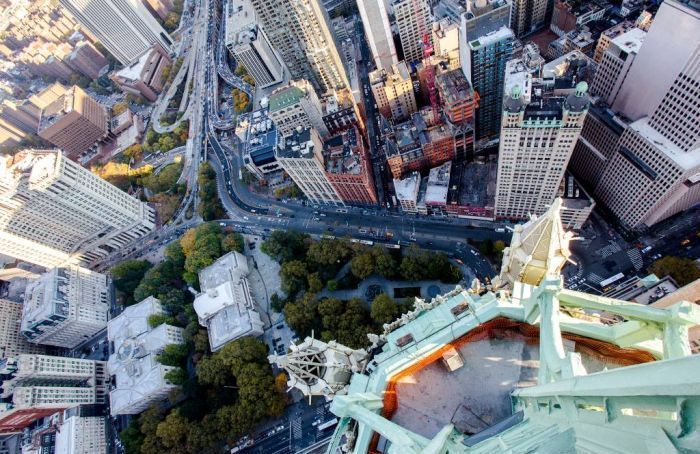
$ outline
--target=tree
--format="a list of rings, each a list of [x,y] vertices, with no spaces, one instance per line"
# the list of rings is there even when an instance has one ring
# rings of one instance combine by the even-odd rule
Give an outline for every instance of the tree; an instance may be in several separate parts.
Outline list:
[[[277,293],[273,293],[270,298],[270,306],[274,312],[278,313],[282,313],[285,305],[286,301],[281,298]]]
[[[287,303],[284,308],[285,321],[301,339],[311,334],[316,322],[316,309],[317,303],[315,299],[315,295],[307,293],[303,297],[296,301]]]
[[[371,251],[367,251],[355,256],[351,261],[351,272],[359,279],[364,279],[374,273],[375,269],[375,259]]]
[[[241,253],[245,252],[244,251],[244,239],[241,233],[233,232],[226,235],[222,237],[221,244],[222,252],[227,253],[233,251]]]
[[[309,292],[314,293],[314,294],[320,292],[324,286],[322,281],[319,276],[318,272],[309,274],[307,279]]]
[[[176,367],[183,364],[187,356],[188,352],[188,348],[186,344],[169,344],[164,348],[162,352],[157,355],[157,360],[163,365]]]
[[[147,321],[148,321],[148,325],[152,328],[154,328],[162,324],[165,324],[169,322],[170,318],[170,317],[164,314],[151,314],[150,316],[149,314]]]
[[[386,248],[379,246],[375,246],[372,250],[372,254],[374,258],[375,266],[375,271],[381,276],[387,279],[391,279],[395,277],[397,270],[396,262],[387,250]]]
[[[656,275],[659,277],[671,276],[675,282],[682,286],[684,286],[700,278],[700,269],[695,261],[688,258],[672,256],[667,256],[653,262],[653,264],[648,268],[648,272]]]
[[[506,245],[504,241],[500,240],[498,240],[494,242],[494,248],[497,252],[501,252],[505,249]]]
[[[120,102],[115,104],[112,107],[112,115],[117,116],[129,109],[127,103],[123,102]]]
[[[152,267],[151,263],[145,260],[126,260],[114,266],[110,271],[118,297],[122,300],[124,305],[128,306],[135,303],[134,296],[134,292],[148,270]]]
[[[382,293],[376,297],[372,303],[371,310],[371,316],[373,320],[381,326],[381,325],[392,322],[400,315],[400,311],[396,301],[386,294]]]
[[[301,260],[305,259],[307,247],[306,243],[310,236],[294,231],[274,230],[267,240],[261,244],[261,251],[281,263],[296,259]]]
[[[418,257],[412,255],[408,255],[402,258],[400,267],[400,271],[401,275],[405,280],[410,281],[417,281],[423,279],[423,269]]]
[[[326,287],[329,292],[333,292],[337,290],[338,286],[338,282],[336,280],[332,279],[330,280],[328,280],[326,284]]]
[[[119,438],[123,444],[126,454],[138,454],[145,438],[142,432],[140,431],[138,419],[133,418],[127,427],[119,433]]]
[[[198,184],[199,186],[198,195],[201,201],[198,208],[199,213],[205,221],[224,218],[225,214],[225,210],[219,198],[216,182],[216,174],[212,166],[208,162],[204,162],[200,166],[198,174]]]
[[[179,367],[168,371],[163,377],[169,382],[176,385],[182,385],[188,379],[187,372],[183,369]]]
[[[157,425],[156,434],[161,441],[164,447],[171,453],[186,453],[185,444],[189,426],[189,421],[181,415],[177,409],[169,413],[165,419]]]
[[[280,269],[281,288],[288,296],[292,297],[302,290],[305,290],[307,285],[309,272],[304,262],[297,260],[293,260],[288,262],[283,263]]]
[[[185,257],[184,251],[181,245],[180,241],[174,241],[166,246],[164,253],[165,257],[173,261],[174,264],[179,267],[184,267]]]
[[[321,268],[326,267],[336,267],[350,255],[350,249],[345,241],[336,239],[322,239],[312,243],[309,247],[307,253],[307,260],[311,263]]]

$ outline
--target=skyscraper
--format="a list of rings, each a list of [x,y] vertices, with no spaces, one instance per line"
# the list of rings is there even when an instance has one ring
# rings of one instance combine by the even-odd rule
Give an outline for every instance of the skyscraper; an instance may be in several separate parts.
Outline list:
[[[394,44],[388,17],[384,0],[358,0],[357,4],[360,14],[365,32],[377,69],[382,69],[389,70],[393,64],[398,63],[397,54]]]
[[[152,231],[155,227],[155,213],[153,209],[65,157],[62,153],[56,150],[24,150],[13,156],[0,156],[0,253],[45,267],[52,267],[71,262],[87,263],[126,245]]]
[[[541,215],[555,199],[575,144],[579,136],[589,105],[586,82],[581,82],[567,95],[554,90],[554,84],[544,84],[541,79],[535,78],[521,60],[513,60],[508,63],[506,84],[510,87],[510,92],[504,101],[500,141],[495,210],[496,217],[514,219],[527,219],[530,214]]]
[[[0,432],[11,432],[21,430],[39,418],[82,404],[104,404],[106,401],[108,377],[105,362],[85,359],[29,354],[22,354],[17,358],[4,363],[5,368],[3,372],[11,374],[11,379],[3,381],[3,398],[11,400],[12,404],[8,410],[0,413]]]
[[[700,129],[697,124],[700,110],[700,10],[694,4],[668,0],[661,5],[654,21],[626,76],[613,105],[613,111],[632,121],[624,130],[613,154],[603,164],[600,180],[594,190],[594,194],[627,228],[640,229],[651,225],[700,203]]]
[[[432,21],[433,22],[428,2],[424,0],[393,0],[392,6],[394,10],[395,22],[399,32],[399,36],[405,61],[410,65],[422,61],[424,53],[423,39],[426,33],[431,40]]]
[[[262,87],[280,82],[283,77],[283,63],[272,47],[267,36],[262,28],[258,26],[254,10],[248,0],[229,1],[224,11],[225,17],[225,44],[238,63],[243,65],[247,71],[254,79],[257,86]]]
[[[511,59],[514,36],[509,28],[510,10],[511,6],[508,0],[469,0],[467,13],[462,16],[461,42],[465,43],[460,49],[460,61],[464,72],[480,99],[475,118],[475,152],[494,143],[500,133],[500,129],[506,62]]]
[[[60,0],[61,4],[91,33],[99,40],[112,55],[125,66],[135,60],[156,42],[160,43],[164,47],[169,50],[173,41],[140,0]]]
[[[319,94],[349,86],[348,77],[331,30],[328,14],[318,0],[252,0],[253,7],[260,22],[272,45],[287,66],[293,79],[305,79],[310,81]]]
[[[511,16],[510,27],[517,38],[529,34],[545,26],[547,7],[550,0],[512,0],[513,6]]]
[[[418,110],[412,81],[409,70],[405,62],[402,61],[387,68],[378,69],[369,73],[369,79],[376,103],[381,114],[396,121],[401,121],[405,120]]]
[[[108,136],[109,132],[108,122],[109,118],[106,107],[100,104],[79,87],[73,86],[52,103],[42,110],[38,131],[39,136],[60,148],[69,156],[75,159],[81,153],[87,150],[100,140]]]
[[[16,357],[20,354],[25,353],[44,353],[45,347],[30,343],[25,338],[20,335],[20,322],[22,315],[22,304],[0,298],[0,359],[5,359],[11,357]]]
[[[31,343],[68,348],[73,348],[95,335],[106,327],[110,306],[108,281],[105,275],[76,266],[55,268],[28,284],[26,289],[21,328],[21,334]]]

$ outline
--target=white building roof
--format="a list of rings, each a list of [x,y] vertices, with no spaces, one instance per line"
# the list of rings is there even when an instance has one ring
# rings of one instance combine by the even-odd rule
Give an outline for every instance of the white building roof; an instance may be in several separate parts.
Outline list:
[[[425,202],[431,204],[436,204],[445,205],[447,201],[451,168],[451,160],[439,166],[431,169],[429,173],[425,196]]]
[[[647,33],[645,31],[635,27],[624,33],[619,35],[612,40],[613,43],[628,54],[639,52]]]
[[[114,352],[110,357],[107,365],[109,373],[116,378],[116,387],[110,394],[111,411],[112,415],[133,413],[132,408],[142,402],[157,399],[159,394],[175,387],[164,379],[165,373],[173,368],[161,364],[156,360],[157,353],[168,345],[182,342],[182,328],[162,324],[152,329],[148,323],[148,316],[162,313],[160,302],[152,296],[139,303],[128,307],[123,312],[108,323],[108,339],[113,342]]]
[[[657,130],[650,126],[648,117],[645,117],[630,124],[629,127],[638,132],[644,138],[651,143],[684,170],[689,170],[700,166],[700,147],[686,152],[661,134]]]
[[[397,199],[400,200],[411,201],[416,202],[420,183],[420,175],[416,172],[401,180],[395,179],[393,180]]]
[[[199,275],[200,285],[202,292],[196,296],[193,306],[198,316],[200,324],[207,328],[211,348],[214,352],[229,342],[246,335],[252,335],[256,336],[262,334],[263,324],[255,308],[246,277],[249,271],[245,256],[234,251],[225,255],[208,267],[200,271]]]

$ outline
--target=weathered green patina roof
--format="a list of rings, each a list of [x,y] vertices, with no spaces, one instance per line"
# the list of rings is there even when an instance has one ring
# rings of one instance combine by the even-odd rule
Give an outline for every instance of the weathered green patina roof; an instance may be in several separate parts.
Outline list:
[[[306,93],[298,87],[292,85],[283,89],[278,92],[271,95],[269,99],[269,111],[272,112],[280,110],[297,103]]]

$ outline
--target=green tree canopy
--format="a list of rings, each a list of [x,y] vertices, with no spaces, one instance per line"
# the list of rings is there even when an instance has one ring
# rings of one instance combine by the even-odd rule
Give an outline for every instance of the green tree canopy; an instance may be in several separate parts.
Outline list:
[[[261,246],[261,251],[278,261],[282,263],[296,259],[299,260],[304,260],[306,256],[307,244],[309,236],[296,231],[290,231],[276,230],[271,233],[269,237]]]
[[[400,315],[400,310],[395,300],[385,293],[382,293],[376,297],[372,303],[371,312],[371,316],[374,321],[380,325],[392,322]]]
[[[135,303],[134,296],[134,292],[147,271],[152,267],[151,263],[145,260],[126,260],[114,266],[110,271],[118,296],[124,303],[127,306]]]
[[[700,269],[695,261],[687,258],[672,256],[666,256],[657,260],[648,268],[648,272],[652,273],[660,277],[664,277],[670,275],[679,285],[684,286],[700,278]]]

